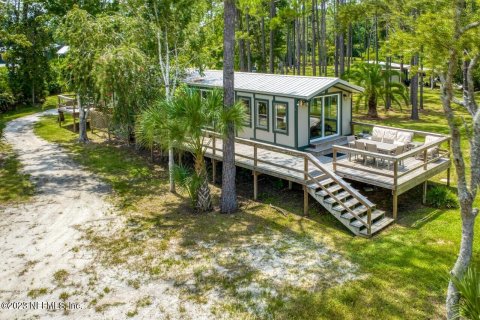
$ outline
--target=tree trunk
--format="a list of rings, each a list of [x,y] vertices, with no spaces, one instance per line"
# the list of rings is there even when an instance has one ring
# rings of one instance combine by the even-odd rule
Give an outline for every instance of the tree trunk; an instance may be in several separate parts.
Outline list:
[[[321,0],[321,26],[320,35],[321,39],[320,42],[321,50],[319,50],[320,58],[321,62],[320,63],[322,70],[324,76],[328,76],[328,54],[326,40],[326,0]]]
[[[270,26],[270,38],[269,59],[269,72],[273,74],[275,72],[274,59],[274,38],[275,34],[272,23]],[[276,13],[275,0],[271,0],[270,3],[270,20],[271,20],[275,17]]]
[[[306,33],[307,29],[306,24],[306,16],[305,1],[302,1],[302,46],[301,44],[302,52],[302,62],[303,60],[302,67],[302,75],[306,75],[306,68],[307,60],[306,62],[307,54],[307,39]]]
[[[79,113],[79,137],[78,141],[81,143],[85,143],[89,142],[89,140],[87,134],[87,130],[86,126],[88,113],[87,107],[84,105],[82,105],[80,95],[77,95],[77,101]]]
[[[377,107],[377,97],[375,93],[373,93],[369,95],[368,100],[368,116],[372,118],[378,118]]]
[[[208,177],[205,166],[204,157],[203,153],[198,153],[200,154],[195,155],[195,171],[199,178],[200,177],[202,181],[197,192],[197,200],[196,207],[198,211],[205,212],[212,210],[212,205],[210,188],[208,182]]]
[[[250,72],[252,71],[251,59],[251,55],[250,36],[250,17],[248,13],[247,13],[245,18],[247,35],[246,45],[247,57],[247,71]]]
[[[169,179],[169,191],[172,193],[176,193],[175,184],[173,173],[174,167],[175,166],[174,153],[173,147],[170,146],[168,149],[168,159]]]
[[[312,0],[312,13],[311,17],[312,21],[312,44],[311,49],[312,75],[316,77],[316,44],[317,40],[316,33],[316,15],[315,10],[316,4],[316,0]]]
[[[224,108],[229,109],[234,105],[234,52],[235,30],[235,0],[224,0],[224,39],[223,44],[224,48],[223,59],[223,80],[224,102]],[[223,146],[223,153],[221,205],[221,213],[231,213],[237,210],[236,184],[235,149],[235,128],[233,122],[227,123],[226,133]]]
[[[351,63],[353,52],[353,28],[351,22],[349,25],[347,41],[347,72],[350,72]]]
[[[448,123],[450,129],[453,160],[457,175],[457,186],[460,205],[460,210],[462,221],[462,233],[459,254],[450,275],[461,278],[469,265],[472,257],[472,249],[473,245],[475,220],[478,214],[478,208],[473,209],[473,202],[477,195],[478,186],[480,185],[480,116],[476,102],[474,89],[469,87],[473,82],[473,77],[472,72],[478,59],[478,55],[471,61],[469,66],[463,65],[463,71],[467,70],[466,77],[464,72],[463,86],[468,90],[464,90],[464,103],[467,110],[473,115],[471,128],[473,134],[470,140],[471,169],[470,186],[470,191],[467,185],[466,168],[462,150],[460,129],[458,123],[457,118],[451,105],[454,96],[453,91],[453,80],[455,76],[458,57],[458,49],[454,44],[449,51],[448,68],[445,76],[442,78],[441,93],[442,104]],[[457,314],[456,310],[459,302],[460,297],[458,291],[450,279],[446,300],[447,319],[456,319]],[[462,34],[461,29],[461,24],[465,8],[462,1],[457,1],[454,19],[455,31],[454,40],[459,41]]]
[[[245,64],[245,40],[241,37],[239,40],[238,38],[239,58],[239,67],[242,72],[246,71]],[[241,15],[241,11],[237,9],[237,20],[238,30],[243,33],[243,25]]]
[[[262,72],[266,73],[266,44],[265,25],[264,18],[262,15],[261,20],[261,48],[262,62],[262,66],[261,68]]]
[[[410,88],[410,98],[412,107],[411,112],[411,119],[413,120],[417,120],[419,119],[418,106],[418,72],[414,72],[416,73],[411,77]],[[412,57],[412,62],[410,72],[412,72],[412,68],[418,66],[418,54],[415,54],[413,58]]]
[[[386,57],[386,70],[387,74],[385,86],[386,88],[386,104],[385,106],[386,110],[390,110],[391,108],[391,74],[390,76],[391,68],[391,64],[392,58],[390,57]]]
[[[295,23],[296,43],[296,59],[295,63],[296,67],[297,75],[300,75],[300,66],[301,52],[300,48],[301,44],[300,37],[300,24],[299,19],[297,16],[295,19]]]

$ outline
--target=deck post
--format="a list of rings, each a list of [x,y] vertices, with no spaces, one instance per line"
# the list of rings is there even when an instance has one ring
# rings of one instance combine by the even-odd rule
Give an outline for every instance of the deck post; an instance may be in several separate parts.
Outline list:
[[[307,189],[308,188],[305,184],[303,187],[304,191],[304,210],[303,212],[306,217],[308,214],[309,205],[308,204],[309,200],[308,197],[309,195]]]
[[[293,186],[292,180],[291,182],[289,179],[288,184],[288,189],[291,190],[292,190]]]
[[[423,191],[422,204],[425,205],[426,203],[427,190],[428,184],[428,180],[425,180],[423,184]]]
[[[393,192],[393,219],[396,220],[397,220],[398,201],[398,196],[397,191],[395,188],[392,192]]]
[[[217,136],[213,135],[212,142],[212,152],[215,157],[216,154],[216,137]]]
[[[254,148],[254,168],[253,172],[254,182],[254,200],[257,200],[258,194],[258,174],[256,170],[257,166],[257,146],[255,143]]]
[[[447,170],[447,186],[450,187],[450,179],[451,173],[451,169],[450,166]]]
[[[258,196],[258,173],[255,171],[253,171],[254,185],[254,200],[257,200]]]
[[[427,157],[427,149],[425,149],[423,153],[424,162],[424,166],[423,167],[425,171],[427,170],[427,166],[428,162]]]
[[[334,146],[333,148],[333,171],[336,172],[337,166],[336,161],[337,163],[337,150]]]
[[[214,159],[212,159],[212,183],[215,184],[216,182],[216,160]]]
[[[308,215],[308,195],[309,197],[307,184],[303,186],[304,194],[304,215]],[[308,158],[306,155],[304,158],[304,179],[305,183],[307,183],[308,177]]]

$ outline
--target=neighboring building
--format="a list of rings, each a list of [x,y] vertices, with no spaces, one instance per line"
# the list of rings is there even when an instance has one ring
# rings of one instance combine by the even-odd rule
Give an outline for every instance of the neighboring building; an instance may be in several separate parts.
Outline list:
[[[352,93],[361,92],[364,89],[338,78],[284,75],[253,73],[235,72],[235,78],[234,83],[236,100],[241,100],[245,105],[247,117],[244,129],[238,132],[238,137],[269,143],[280,146],[298,149],[304,149],[308,147],[336,137],[351,135],[352,107]],[[223,72],[219,70],[209,70],[204,72],[202,76],[197,73],[187,78],[186,83],[190,86],[205,90],[223,87]]]

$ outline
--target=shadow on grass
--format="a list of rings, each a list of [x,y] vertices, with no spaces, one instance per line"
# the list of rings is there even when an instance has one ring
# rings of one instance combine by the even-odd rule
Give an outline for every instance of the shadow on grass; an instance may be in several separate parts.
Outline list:
[[[129,213],[125,234],[108,240],[100,247],[113,263],[128,263],[130,257],[137,256],[143,261],[142,270],[147,272],[156,266],[144,257],[146,242],[153,246],[152,255],[168,248],[168,239],[174,237],[180,239],[180,246],[186,250],[197,247],[200,242],[213,243],[217,246],[231,247],[254,236],[276,231],[287,237],[327,245],[338,254],[357,264],[364,278],[347,282],[342,285],[333,284],[312,291],[308,291],[291,288],[268,300],[268,312],[275,319],[342,318],[346,319],[399,318],[422,318],[441,317],[444,289],[446,285],[444,274],[453,261],[455,252],[454,246],[438,243],[443,234],[436,229],[429,229],[427,222],[443,219],[442,214],[417,204],[412,206],[400,205],[401,218],[398,225],[389,228],[370,240],[355,237],[319,205],[312,203],[309,217],[302,217],[303,193],[296,187],[290,192],[283,181],[273,178],[263,177],[259,182],[260,198],[258,202],[250,200],[252,191],[252,178],[248,171],[238,170],[238,191],[241,208],[237,214],[225,215],[214,212],[206,214],[193,214],[187,199],[171,195],[167,189],[168,174],[164,166],[156,164],[149,164],[129,148],[107,143],[93,143],[86,145],[70,145],[66,146],[74,155],[74,159],[96,173],[111,185],[126,206],[135,206],[135,210]],[[205,278],[205,289],[220,286],[235,286],[237,280]],[[417,189],[405,194],[405,199],[421,200]],[[213,187],[214,202],[218,204],[219,190]],[[132,235],[144,233],[144,241],[137,241]],[[270,204],[286,211],[285,215],[272,208]],[[417,201],[399,201],[404,204]],[[424,219],[420,224],[414,222]]]

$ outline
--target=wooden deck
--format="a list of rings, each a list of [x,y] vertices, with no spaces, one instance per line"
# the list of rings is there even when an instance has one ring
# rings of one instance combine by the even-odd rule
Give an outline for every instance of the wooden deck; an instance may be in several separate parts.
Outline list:
[[[252,170],[253,174],[253,193],[256,200],[258,192],[258,174],[265,174],[300,184],[304,187],[304,213],[308,212],[308,201],[309,195],[317,201],[353,232],[358,235],[369,236],[390,224],[397,216],[398,196],[419,184],[424,183],[424,200],[426,192],[426,181],[432,177],[450,168],[449,151],[440,149],[442,143],[449,141],[449,137],[441,137],[437,142],[418,147],[398,156],[387,155],[358,150],[342,146],[333,146],[332,152],[333,158],[322,156],[316,157],[309,153],[250,140],[236,138],[235,147],[235,160],[237,166]],[[343,178],[381,187],[391,190],[393,199],[393,219],[386,217],[385,212],[378,209],[373,203],[351,186]],[[206,132],[204,143],[205,147],[205,156],[214,160],[213,175],[217,175],[215,161],[223,161],[223,141],[221,136],[212,132]],[[362,161],[363,156],[376,157],[379,161],[379,165]],[[440,150],[433,156],[427,156],[427,151],[434,147]],[[340,152],[346,155],[339,156]]]

